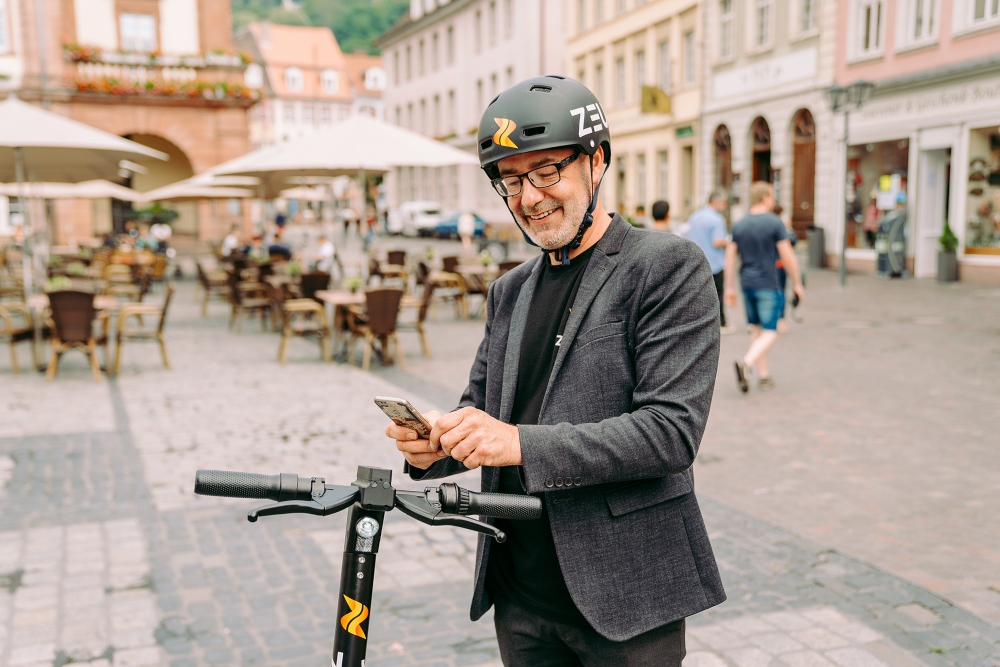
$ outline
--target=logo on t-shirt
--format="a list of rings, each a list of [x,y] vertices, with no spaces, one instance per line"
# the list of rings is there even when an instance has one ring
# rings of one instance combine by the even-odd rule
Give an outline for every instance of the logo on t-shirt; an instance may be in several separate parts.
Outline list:
[[[560,347],[563,336],[562,334],[558,334],[556,338],[556,341],[555,345],[556,347]]]

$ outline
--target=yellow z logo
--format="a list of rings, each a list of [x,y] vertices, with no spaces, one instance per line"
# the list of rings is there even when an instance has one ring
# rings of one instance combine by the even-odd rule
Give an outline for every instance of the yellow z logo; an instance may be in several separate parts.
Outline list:
[[[508,148],[518,148],[518,146],[508,137],[517,127],[515,122],[511,120],[502,118],[494,118],[499,128],[493,138],[495,143]]]
[[[360,624],[367,619],[369,614],[369,610],[367,606],[344,595],[344,597],[350,609],[349,613],[342,616],[340,620],[341,626],[351,634],[366,640],[366,636]]]

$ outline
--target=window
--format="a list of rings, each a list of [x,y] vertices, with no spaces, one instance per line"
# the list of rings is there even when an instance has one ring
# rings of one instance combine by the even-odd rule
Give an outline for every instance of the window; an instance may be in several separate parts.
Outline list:
[[[457,165],[451,165],[449,168],[449,183],[451,191],[451,201],[455,204],[458,200],[459,187],[458,170]]]
[[[514,80],[514,68],[511,66],[506,69],[506,86],[509,87],[513,85],[515,81]]]
[[[594,93],[599,100],[604,98],[604,89],[603,64],[596,64],[594,72]]]
[[[440,65],[439,56],[439,34],[435,32],[432,37],[431,66],[432,71],[437,71]]]
[[[491,46],[495,45],[497,41],[497,35],[498,31],[497,18],[496,5],[495,1],[489,2],[488,11],[489,42]]]
[[[604,19],[604,4],[605,0],[594,0],[594,21],[595,25],[602,23]]]
[[[450,90],[448,93],[448,132],[454,134],[456,130],[456,120],[457,116],[456,109],[456,99],[454,90]]]
[[[618,57],[615,62],[615,101],[617,105],[625,105],[625,65],[624,58]]]
[[[298,92],[302,90],[303,86],[303,75],[302,70],[296,67],[291,67],[286,69],[284,75],[285,81],[285,85],[288,91],[293,92]]]
[[[665,92],[670,92],[672,87],[670,45],[669,41],[661,41],[658,46],[658,87]]]
[[[496,72],[491,75],[491,81],[490,92],[491,98],[496,96],[499,92],[498,87],[498,76]]]
[[[412,49],[410,45],[407,45],[406,50],[406,61],[405,65],[406,71],[406,80],[409,81],[412,79]]]
[[[645,53],[642,49],[636,52],[635,59],[635,86],[636,102],[641,104],[642,96],[642,88],[645,84]]]
[[[583,32],[586,28],[585,8],[586,0],[578,0],[577,13],[577,32]]]
[[[971,0],[972,18],[972,24],[975,25],[994,22],[1000,19],[1000,0]]]
[[[313,112],[314,110],[312,105],[308,103],[303,105],[302,114],[303,123],[309,125],[313,124]]]
[[[402,126],[403,119],[402,118],[402,109],[400,106],[396,106],[395,111],[395,121],[397,126]]]
[[[696,75],[696,59],[695,36],[694,31],[686,31],[683,36],[683,45],[684,49],[683,58],[683,77],[685,87],[691,87],[695,85]]]
[[[800,0],[799,28],[800,32],[809,32],[816,28],[817,0]]]
[[[636,155],[637,202],[637,206],[646,206],[647,195],[646,180],[646,157],[645,153],[640,153]]]
[[[122,13],[119,17],[120,47],[123,51],[133,51],[149,53],[157,50],[157,35],[156,20],[154,16],[149,14]],[[6,22],[6,11],[4,18]]]
[[[476,109],[477,113],[482,111],[484,109],[483,90],[483,80],[478,78],[476,85]]]
[[[418,45],[418,66],[417,70],[418,76],[423,76],[425,73],[425,43],[423,39],[420,39]]]
[[[295,122],[295,107],[293,102],[284,102],[283,107],[283,120],[286,122],[291,123]]]
[[[263,87],[263,68],[257,63],[250,63],[244,72],[244,82],[247,87],[257,89]],[[3,4],[4,0],[0,0],[0,22],[4,21],[3,8]],[[3,52],[2,46],[0,46],[0,52]],[[2,35],[0,35],[0,40],[2,40]],[[3,26],[0,26],[1,31]]]
[[[753,21],[754,39],[753,43],[755,49],[762,49],[771,46],[772,0],[754,0],[754,14]]]
[[[733,41],[734,37],[733,30],[735,14],[733,0],[721,0],[719,3],[720,16],[719,45],[719,51],[718,55],[720,59],[730,59],[733,55]]]
[[[455,51],[454,34],[454,30],[453,26],[448,26],[446,34],[446,47],[447,63],[450,65],[454,64]]]
[[[321,106],[321,124],[332,124],[332,110],[329,104],[325,104]],[[399,113],[399,107],[396,108],[397,114],[397,123],[398,125]]]
[[[324,93],[335,94],[339,92],[339,75],[335,70],[329,69],[324,69],[321,73],[321,85]]]
[[[513,25],[514,21],[513,6],[513,0],[504,0],[505,28],[505,37],[510,38],[513,34]]]
[[[626,11],[626,0],[616,0],[616,11],[619,15]]]
[[[482,11],[476,10],[474,18],[474,38],[475,42],[474,47],[476,54],[482,51]]]
[[[882,30],[882,15],[883,9],[881,0],[859,0],[858,6],[856,46],[855,50],[856,56],[861,57],[871,55],[876,55],[882,51],[882,44],[881,38]]]
[[[585,85],[586,85],[586,81],[585,79],[586,73],[584,69],[580,69],[577,74],[577,80],[581,83]]]
[[[414,122],[413,103],[411,102],[407,104],[407,128],[414,131]]]
[[[426,109],[426,100],[421,98],[420,103],[420,121],[419,132],[426,134],[428,129]]]
[[[658,151],[657,158],[657,197],[667,201],[669,189],[669,170],[668,151]]]
[[[908,0],[900,4],[901,37],[899,41],[901,45],[917,45],[933,41],[937,33],[937,0]]]
[[[10,28],[8,10],[8,0],[0,0],[0,53],[11,53]]]
[[[438,137],[441,136],[441,127],[440,123],[441,119],[440,96],[436,94],[433,99],[432,136]]]
[[[393,74],[394,84],[398,85],[400,82],[400,52],[398,48],[394,52]]]

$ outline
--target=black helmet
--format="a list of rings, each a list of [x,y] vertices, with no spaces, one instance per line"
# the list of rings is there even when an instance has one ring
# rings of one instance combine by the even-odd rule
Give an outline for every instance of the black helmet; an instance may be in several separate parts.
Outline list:
[[[585,86],[576,80],[560,76],[548,75],[525,80],[500,93],[487,107],[480,122],[478,133],[478,148],[481,166],[491,179],[498,177],[496,163],[503,158],[534,151],[577,146],[592,157],[603,144],[605,165],[610,164],[610,134],[605,114],[595,95]]]
[[[577,148],[592,158],[599,147],[603,147],[605,174],[610,163],[610,132],[605,114],[595,95],[580,82],[563,76],[547,75],[524,80],[499,94],[487,107],[480,122],[478,133],[478,150],[482,169],[491,180],[499,177],[498,162],[503,158],[536,151],[560,148]],[[592,214],[598,200],[599,182],[592,194],[591,203],[572,242],[556,251],[556,257],[565,264],[569,264],[569,249],[579,247],[583,235],[594,219]],[[534,245],[525,231],[521,229],[526,241]],[[518,218],[511,212],[516,224]]]

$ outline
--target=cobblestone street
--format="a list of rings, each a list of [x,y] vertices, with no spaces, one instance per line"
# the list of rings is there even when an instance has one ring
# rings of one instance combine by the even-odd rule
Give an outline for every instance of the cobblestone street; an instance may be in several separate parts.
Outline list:
[[[349,484],[359,464],[391,468],[398,488],[420,488],[402,475],[402,459],[382,433],[386,420],[370,399],[378,394],[408,397],[420,410],[449,410],[460,395],[483,322],[455,322],[449,308],[439,308],[428,328],[434,358],[422,358],[414,335],[401,333],[408,369],[324,364],[314,343],[293,340],[285,367],[277,363],[278,336],[251,320],[239,334],[227,330],[228,307],[216,302],[202,319],[193,282],[181,281],[168,321],[167,336],[173,371],[163,371],[156,347],[128,345],[120,378],[95,384],[82,356],[68,355],[51,385],[35,373],[0,374],[0,666],[185,667],[212,665],[322,666],[330,663],[346,519],[295,515],[245,520],[255,502],[196,496],[191,492],[196,468],[324,476],[329,483]],[[713,413],[696,469],[699,495],[730,599],[689,622],[687,667],[996,667],[1000,662],[1000,533],[994,517],[1000,498],[996,377],[1000,374],[1000,292],[966,284],[949,287],[911,281],[887,283],[853,275],[847,292],[826,272],[812,275],[804,321],[779,341],[771,364],[779,387],[769,394],[737,395],[730,366],[747,342],[743,334],[725,337]],[[431,528],[394,511],[386,515],[369,630],[370,666],[500,666],[490,615],[474,625],[467,618],[476,535],[450,527]],[[456,482],[477,489],[479,475],[468,473]]]

